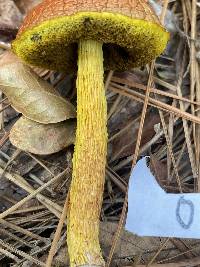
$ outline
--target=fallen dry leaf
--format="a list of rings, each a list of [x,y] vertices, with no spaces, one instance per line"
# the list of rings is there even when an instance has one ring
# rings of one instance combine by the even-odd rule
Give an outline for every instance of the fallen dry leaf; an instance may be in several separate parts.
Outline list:
[[[136,123],[127,129],[127,131],[120,135],[111,142],[112,146],[112,160],[129,156],[133,154],[134,153],[137,136],[138,131],[139,127],[139,121],[136,122]],[[141,146],[145,145],[146,143],[150,141],[153,136],[155,135],[154,126],[156,124],[160,122],[160,118],[158,114],[156,113],[148,113],[145,120],[144,127],[142,135]],[[131,120],[127,122],[128,126],[132,120]]]
[[[33,8],[33,7],[42,2],[42,0],[15,0],[16,5],[17,5],[20,10],[24,15],[28,13],[27,12]]]
[[[17,111],[21,113],[26,117],[32,120],[42,123],[46,124],[51,123],[56,123],[68,119],[76,117],[76,113],[75,108],[71,103],[60,96],[50,84],[39,77],[33,72],[30,67],[22,63],[14,54],[10,52],[6,52],[0,61],[0,88],[5,94],[9,99],[11,104]]]
[[[146,259],[145,252],[153,251],[152,256],[161,244],[161,240],[159,238],[143,237],[139,237],[131,233],[126,231],[123,229],[120,236],[120,242],[118,242],[113,258],[113,262],[112,266],[125,266],[129,265],[129,266],[133,263],[133,259],[141,254],[144,260],[145,257]],[[103,256],[107,259],[112,244],[114,235],[117,229],[117,223],[109,222],[100,222],[100,242],[102,250]],[[57,253],[54,258],[53,266],[58,266],[63,267],[69,265],[69,257],[66,248],[61,247]],[[167,249],[172,249],[173,245],[168,241]],[[161,257],[167,254],[163,251],[161,254]],[[46,261],[46,257],[42,257],[44,263]],[[37,265],[31,265],[34,267]]]
[[[75,134],[76,122],[69,120],[62,122],[54,124],[41,124],[30,120],[22,116],[15,124],[12,129],[10,133],[10,140],[13,145],[22,150],[30,152],[35,154],[46,155],[50,154],[55,153],[74,143],[75,139]]]
[[[22,21],[22,15],[18,8],[12,0],[0,0],[0,29],[3,28],[8,28],[17,29],[20,25]]]
[[[162,188],[164,188],[164,186],[167,180],[168,176],[167,168],[167,164],[162,162],[155,157],[155,156],[151,154],[150,159],[150,161],[149,166],[152,173],[155,177],[157,181]]]

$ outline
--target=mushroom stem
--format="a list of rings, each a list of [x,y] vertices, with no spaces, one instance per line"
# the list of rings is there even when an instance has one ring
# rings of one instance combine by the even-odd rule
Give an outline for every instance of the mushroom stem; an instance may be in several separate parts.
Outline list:
[[[104,73],[103,66],[103,58],[102,43],[91,40],[82,40],[79,42],[78,57],[77,97],[77,127],[75,149],[73,160],[73,176],[70,191],[70,201],[68,215],[68,233],[67,237],[69,254],[70,258],[71,266],[78,266],[82,265],[93,266],[104,266],[104,261],[102,257],[99,242],[99,218],[101,209],[104,187],[107,146],[107,109],[103,77]]]

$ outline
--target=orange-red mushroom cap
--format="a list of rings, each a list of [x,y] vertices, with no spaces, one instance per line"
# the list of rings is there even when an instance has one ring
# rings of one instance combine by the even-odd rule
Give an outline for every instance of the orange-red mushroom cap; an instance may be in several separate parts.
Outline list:
[[[99,41],[103,43],[104,61],[105,69],[124,70],[143,65],[149,62],[156,57],[161,54],[165,47],[169,38],[168,32],[162,27],[158,18],[146,0],[48,0],[44,0],[43,2],[30,11],[19,31],[16,39],[12,45],[14,51],[17,55],[30,64],[42,67],[64,71],[75,69],[77,65],[77,45],[80,39],[90,39]]]

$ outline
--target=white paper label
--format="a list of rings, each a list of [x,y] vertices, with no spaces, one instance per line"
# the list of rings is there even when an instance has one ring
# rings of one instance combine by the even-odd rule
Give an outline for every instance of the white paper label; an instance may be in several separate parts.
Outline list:
[[[146,158],[142,158],[137,164],[133,170],[130,179],[128,195],[128,211],[125,229],[140,236],[169,237],[188,238],[200,238],[200,193],[194,193],[178,194],[166,193],[159,185],[146,164]]]

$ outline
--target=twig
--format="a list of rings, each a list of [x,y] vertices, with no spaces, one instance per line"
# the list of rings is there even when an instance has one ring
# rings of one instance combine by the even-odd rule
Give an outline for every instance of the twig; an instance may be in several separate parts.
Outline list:
[[[169,105],[157,100],[150,97],[149,96],[149,101],[148,105],[150,105],[157,108],[168,112],[173,114],[177,116],[193,122],[199,124],[200,124],[200,118],[198,118],[198,117],[181,110],[175,107]],[[144,100],[145,96],[130,89],[122,87],[124,89],[118,89],[110,86],[109,88],[114,91],[118,93],[128,97],[136,100],[140,102],[144,102]]]
[[[132,169],[133,169],[137,161],[141,140],[144,123],[145,118],[147,109],[149,96],[150,92],[150,88],[152,81],[152,77],[154,69],[154,66],[155,62],[153,61],[151,65],[151,67],[148,80],[146,92],[145,99],[142,112],[139,130],[138,131],[138,135],[136,143],[135,151],[133,160],[132,165]],[[106,264],[106,267],[108,267],[110,266],[113,255],[118,241],[120,236],[121,231],[125,218],[128,202],[128,186],[127,189],[124,202],[120,219],[117,230],[114,236],[114,237],[108,258],[108,260]]]
[[[106,80],[105,85],[105,92],[107,90],[110,82],[114,73],[115,72],[111,70],[111,72],[110,70]]]
[[[37,259],[35,258],[34,258],[26,253],[13,247],[12,245],[8,244],[7,244],[3,241],[0,238],[0,245],[8,249],[9,250],[10,250],[14,253],[27,259],[31,262],[33,262],[40,266],[45,266],[45,264]]]
[[[19,258],[13,254],[6,250],[2,248],[0,248],[0,253],[5,255],[6,257],[10,258],[16,262],[20,259]]]
[[[148,261],[147,267],[151,266],[151,265],[155,260],[162,250],[166,245],[169,241],[171,239],[169,238],[168,237],[158,250],[149,262]]]
[[[64,171],[64,172],[56,176],[42,186],[37,189],[38,190],[33,190],[33,192],[26,197],[24,198],[13,206],[7,210],[0,214],[0,219],[2,219],[9,215],[9,214],[17,209],[27,202],[29,200],[36,196],[36,195],[42,191],[47,187],[53,183],[61,177],[62,177],[62,175],[67,171]],[[9,173],[5,173],[5,176],[10,176],[10,174]],[[0,169],[0,173],[2,173],[2,171],[4,170]],[[60,217],[60,214],[59,215]]]
[[[62,208],[56,203],[55,203],[46,197],[39,193],[36,196],[37,199],[48,209],[57,217],[59,218],[61,211],[62,213]],[[13,175],[7,172],[5,172],[5,177],[9,180],[16,184],[20,187],[22,188],[29,193],[33,193],[34,191],[34,190],[28,183],[24,178],[17,174],[13,174]],[[0,175],[2,174],[3,170],[3,169],[0,168]],[[45,185],[44,183],[43,185]]]
[[[192,101],[189,99],[182,97],[179,96],[175,94],[172,94],[168,92],[162,91],[158,89],[154,88],[150,88],[150,92],[156,94],[178,100],[192,104],[200,106],[200,102]],[[122,89],[122,87],[118,87],[120,86],[116,83],[118,83],[122,84],[127,85],[130,87],[141,89],[141,90],[146,91],[146,87],[145,85],[134,82],[128,81],[130,80],[122,79],[117,77],[113,77],[112,80],[113,82],[110,83],[111,86],[114,86],[120,88],[118,89]],[[176,89],[175,85],[174,88]]]
[[[46,243],[47,243],[47,239],[31,232],[29,230],[22,228],[21,227],[14,224],[3,219],[0,219],[0,224],[4,225],[5,227],[9,227],[9,228],[18,232],[24,235],[32,238],[33,239],[37,239],[35,240],[40,241]]]
[[[7,50],[10,50],[11,49],[11,45],[8,43],[6,43],[2,41],[0,41],[0,48]]]
[[[51,266],[53,259],[54,256],[56,252],[57,246],[57,244],[59,240],[64,223],[65,219],[67,215],[67,211],[68,205],[69,195],[67,195],[67,196],[62,213],[56,230],[52,244],[49,252],[45,267],[51,267]]]
[[[152,264],[148,267],[179,267],[194,266],[198,266],[196,265],[200,264],[200,257],[197,257],[183,261],[177,262],[178,263],[173,263],[157,264]],[[139,264],[141,265],[137,265],[137,267],[144,267],[147,265],[143,265]],[[126,267],[132,267],[130,266],[123,266]]]

